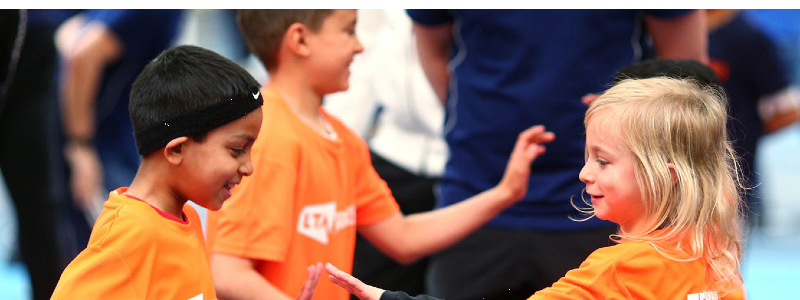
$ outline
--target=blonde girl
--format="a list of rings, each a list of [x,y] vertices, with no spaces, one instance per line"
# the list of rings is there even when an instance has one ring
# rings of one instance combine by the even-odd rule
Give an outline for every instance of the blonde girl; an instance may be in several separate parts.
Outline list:
[[[591,208],[582,210],[587,214],[619,224],[619,233],[613,237],[620,244],[599,249],[593,253],[576,269],[572,270],[550,287],[535,293],[530,299],[683,299],[691,300],[744,299],[743,285],[739,270],[741,244],[740,219],[740,193],[735,156],[727,139],[726,124],[727,116],[725,100],[717,90],[688,80],[659,77],[639,80],[624,80],[608,90],[592,103],[585,116],[586,136],[586,163],[579,176],[585,184]],[[428,296],[410,297],[402,293],[388,292],[369,286],[329,265],[330,279],[364,300],[419,299],[435,299]]]

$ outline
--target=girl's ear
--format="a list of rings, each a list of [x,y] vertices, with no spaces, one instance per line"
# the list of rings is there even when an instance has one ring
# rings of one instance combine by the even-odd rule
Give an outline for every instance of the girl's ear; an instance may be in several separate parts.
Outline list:
[[[183,157],[183,153],[184,147],[187,141],[188,141],[188,137],[182,136],[172,140],[165,146],[163,154],[169,163],[176,166],[181,164]]]

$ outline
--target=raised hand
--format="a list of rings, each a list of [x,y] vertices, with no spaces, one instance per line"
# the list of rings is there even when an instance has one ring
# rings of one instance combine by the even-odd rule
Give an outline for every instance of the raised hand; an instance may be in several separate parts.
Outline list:
[[[550,142],[555,139],[555,134],[551,132],[547,132],[543,125],[535,125],[520,133],[510,157],[503,177],[497,187],[508,191],[514,201],[518,201],[522,199],[527,191],[532,162],[539,156],[545,153],[545,148],[542,144]]]

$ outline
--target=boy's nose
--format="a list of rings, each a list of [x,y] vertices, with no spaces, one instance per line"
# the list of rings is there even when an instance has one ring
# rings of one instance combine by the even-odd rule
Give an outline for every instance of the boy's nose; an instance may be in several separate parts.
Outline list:
[[[240,165],[239,170],[240,173],[245,176],[250,176],[253,172],[254,169],[250,158],[248,154],[248,157],[246,157],[244,162]]]
[[[358,37],[356,37],[355,42],[355,50],[354,48],[355,53],[360,53],[364,51],[364,48]]]

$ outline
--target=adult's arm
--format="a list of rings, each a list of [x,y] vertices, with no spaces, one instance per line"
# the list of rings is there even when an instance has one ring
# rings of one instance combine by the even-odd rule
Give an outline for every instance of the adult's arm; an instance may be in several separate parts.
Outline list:
[[[693,59],[708,64],[709,62],[708,49],[708,40],[705,10],[695,10],[680,16],[674,17],[663,17],[651,15],[646,15],[644,20],[649,34],[651,35],[656,54],[659,58],[670,59]]]
[[[440,25],[423,25],[415,22],[412,29],[416,37],[417,50],[422,67],[436,94],[442,104],[446,103],[450,74],[447,66],[450,56],[452,40],[452,23],[448,23]]]
[[[96,127],[94,115],[97,95],[105,67],[120,58],[123,52],[123,44],[117,35],[101,23],[92,23],[84,27],[82,17],[76,17],[63,25],[57,36],[59,51],[63,61],[63,77],[60,93],[62,97],[64,128],[69,139],[65,152],[72,171],[71,184],[74,200],[85,209],[89,207],[93,196],[99,191],[102,184],[102,167],[96,150],[90,142],[94,138]]]

